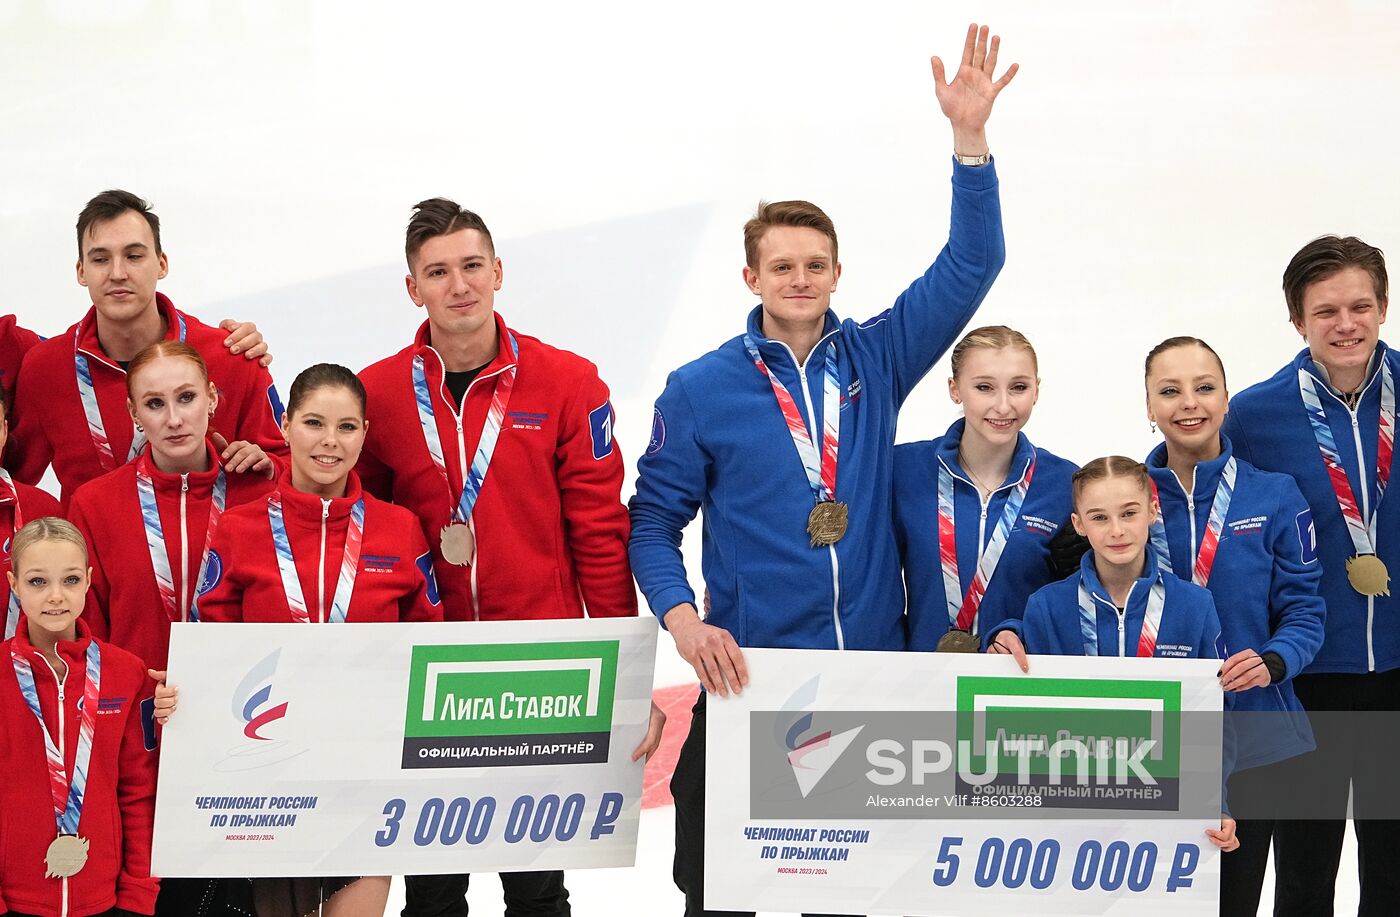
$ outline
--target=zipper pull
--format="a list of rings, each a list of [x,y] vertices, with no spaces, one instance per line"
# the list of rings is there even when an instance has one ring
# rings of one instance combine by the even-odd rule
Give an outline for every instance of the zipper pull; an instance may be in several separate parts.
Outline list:
[[[189,489],[188,473],[181,475],[182,483],[182,493],[186,493]]]
[[[331,501],[327,499],[322,499],[323,508],[322,517],[322,521],[328,519],[330,504]]]
[[[1118,620],[1118,630],[1121,635],[1125,629],[1125,619],[1126,609],[1119,609],[1115,608]]]

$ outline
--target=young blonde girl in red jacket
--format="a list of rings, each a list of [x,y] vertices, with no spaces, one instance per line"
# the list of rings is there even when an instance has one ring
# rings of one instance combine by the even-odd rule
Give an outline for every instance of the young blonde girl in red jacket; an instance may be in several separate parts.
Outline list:
[[[47,492],[36,487],[14,480],[7,470],[0,466],[0,561],[5,572],[10,571],[12,537],[28,520],[48,516],[62,516],[59,502]],[[3,640],[13,637],[24,618],[17,596],[11,592],[6,580],[0,577],[0,606],[4,620]],[[4,388],[0,387],[0,459],[7,443],[9,430],[10,398]],[[4,319],[0,319],[0,332],[4,331]]]
[[[223,577],[199,602],[201,620],[211,622],[243,621],[320,624],[443,620],[429,550],[417,518],[406,509],[382,502],[363,492],[354,470],[367,429],[364,389],[351,370],[332,364],[320,364],[303,371],[293,383],[282,428],[291,450],[290,465],[270,495],[228,512],[215,537],[210,561],[222,564]],[[382,916],[389,889],[389,877],[254,880],[254,891],[259,917],[298,917],[320,911],[325,917]]]
[[[203,358],[190,345],[177,341],[162,341],[142,349],[127,367],[128,408],[136,427],[145,433],[149,445],[132,461],[80,487],[71,501],[69,517],[87,538],[92,557],[93,575],[87,620],[94,634],[133,652],[155,669],[166,668],[170,623],[197,619],[197,600],[221,579],[221,570],[208,551],[226,510],[264,495],[274,487],[274,463],[258,446],[243,441],[230,445],[208,429],[219,399]],[[232,451],[227,461],[220,459],[227,449]]]
[[[3,646],[0,668],[0,770],[6,777],[0,784],[0,909],[15,917],[80,917],[153,913],[159,883],[149,872],[156,774],[155,735],[151,717],[154,685],[141,661],[131,653],[97,639],[80,619],[90,578],[85,540],[75,527],[59,518],[43,517],[27,522],[13,538],[10,589],[18,595],[26,620]]]

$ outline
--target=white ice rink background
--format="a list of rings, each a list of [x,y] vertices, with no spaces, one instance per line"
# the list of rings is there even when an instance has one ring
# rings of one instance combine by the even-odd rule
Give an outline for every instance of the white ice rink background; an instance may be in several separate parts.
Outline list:
[[[989,22],[1004,38],[1002,60],[1023,70],[999,100],[987,130],[1001,180],[1008,263],[975,320],[1020,328],[1038,347],[1043,394],[1027,432],[1034,441],[1079,462],[1110,451],[1143,456],[1153,443],[1143,409],[1142,356],[1167,335],[1198,334],[1220,351],[1235,390],[1267,376],[1302,346],[1286,319],[1279,277],[1292,252],[1319,233],[1355,234],[1400,255],[1400,185],[1395,164],[1400,8],[1388,2],[1002,2],[412,3],[0,0],[0,253],[0,307],[46,335],[62,331],[90,305],[73,278],[75,214],[94,192],[122,186],[155,202],[172,268],[161,289],[198,317],[255,319],[271,343],[282,393],[300,368],[327,359],[358,368],[405,345],[422,317],[403,292],[402,230],[414,201],[443,194],[479,211],[493,229],[506,277],[496,305],[513,327],[591,357],[611,387],[630,478],[667,372],[739,332],[753,300],[741,283],[741,226],[759,199],[810,198],[835,218],[845,270],[833,304],[839,315],[864,318],[885,308],[940,248],[947,234],[951,134],[935,103],[928,55],[956,62],[968,21]],[[670,874],[670,809],[646,812],[637,869],[571,874],[577,914],[679,914]],[[901,441],[937,436],[953,419],[944,361],[904,407]],[[500,913],[498,885],[483,875],[471,894],[473,913]],[[1348,846],[1338,890],[1340,912],[1356,908],[1354,849]],[[657,683],[676,684],[689,674],[663,637]],[[690,570],[699,571],[697,537],[685,543]]]

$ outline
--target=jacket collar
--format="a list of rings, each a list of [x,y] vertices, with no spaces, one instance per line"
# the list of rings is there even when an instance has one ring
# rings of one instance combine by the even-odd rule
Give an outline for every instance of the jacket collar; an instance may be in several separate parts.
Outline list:
[[[761,332],[763,312],[761,303],[749,313],[746,325],[746,332],[766,360],[780,354],[792,360],[796,357],[790,347],[783,342],[768,338]],[[813,353],[840,333],[840,324],[833,311],[829,309],[823,317],[823,334],[813,349]]]
[[[283,506],[285,518],[314,528],[319,528],[323,515],[328,523],[339,523],[348,518],[354,505],[363,495],[360,479],[354,469],[349,472],[345,496],[327,500],[319,496],[298,490],[292,484],[290,470],[286,470],[279,478],[276,493],[280,495]]]
[[[1341,401],[1347,393],[1342,393],[1331,383],[1330,376],[1325,367],[1313,360],[1309,349],[1305,348],[1294,358],[1293,368],[1305,370],[1321,383],[1327,392]],[[1379,340],[1368,363],[1364,384],[1361,389],[1363,400],[1371,396],[1372,384],[1383,361],[1388,359],[1389,349],[1385,342]]]
[[[948,429],[940,439],[936,451],[938,461],[956,478],[974,487],[976,486],[970,477],[962,467],[958,456],[966,422],[964,418],[959,418]],[[1028,471],[1034,458],[1034,447],[1023,433],[1018,433],[1015,450],[1006,479],[996,490],[1000,491],[1012,487],[1020,483]]]
[[[149,442],[142,450],[137,459],[137,468],[150,476],[157,493],[178,492],[182,489],[183,478],[187,477],[190,490],[203,492],[212,490],[221,466],[220,455],[213,443],[206,438],[205,442],[210,468],[203,472],[191,472],[186,475],[178,473],[167,473],[160,470],[151,457]]]
[[[110,367],[119,371],[124,371],[118,363],[110,358],[102,349],[98,335],[96,318],[97,310],[93,305],[79,322],[76,334],[76,347],[87,355],[103,362]],[[156,292],[156,306],[165,321],[166,329],[164,340],[179,340],[183,315],[174,306],[171,300],[162,293]]]
[[[81,670],[86,651],[93,638],[90,629],[80,616],[75,623],[76,631],[76,639],[72,641],[59,640],[56,648],[59,655],[69,663],[71,669],[75,663]],[[22,618],[13,638],[14,644],[21,654],[33,658],[42,658],[42,653],[33,646],[29,639],[27,621]]]
[[[1086,551],[1081,560],[1080,579],[1086,589],[1097,602],[1113,608],[1117,607],[1107,590],[1099,580],[1094,563],[1094,551]],[[1144,600],[1148,592],[1160,575],[1154,552],[1149,544],[1145,552],[1145,563],[1143,573],[1138,577],[1129,593],[1129,606],[1134,605]]]
[[[517,363],[517,359],[506,341],[511,333],[500,313],[496,312],[492,314],[497,331],[498,348],[496,356],[482,371],[478,379],[496,374]],[[445,365],[438,351],[431,345],[431,323],[425,320],[419,328],[415,336],[413,352],[417,356],[422,356],[429,365],[436,364],[437,370],[445,376]]]
[[[1221,454],[1214,459],[1196,465],[1191,497],[1195,500],[1206,498],[1213,499],[1221,475],[1226,464],[1233,454],[1232,444],[1228,437],[1220,433]],[[1182,484],[1172,469],[1167,466],[1167,444],[1163,442],[1153,449],[1145,463],[1159,494],[1165,489],[1174,496],[1179,494],[1184,500],[1187,496]]]

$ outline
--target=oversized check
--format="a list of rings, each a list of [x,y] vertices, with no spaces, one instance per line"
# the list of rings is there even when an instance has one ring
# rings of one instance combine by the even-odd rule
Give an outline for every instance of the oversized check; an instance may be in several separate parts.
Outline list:
[[[161,876],[314,876],[459,873],[626,866],[634,863],[644,764],[629,760],[648,724],[658,626],[647,618],[312,626],[289,624],[175,624],[172,631],[169,680],[180,689],[179,708],[162,735],[152,871]]]
[[[706,908],[761,911],[925,915],[1000,914],[1129,914],[1136,917],[1217,911],[1220,855],[1203,831],[1219,827],[1222,719],[1216,660],[1032,657],[1027,675],[1007,656],[746,649],[751,685],[738,697],[707,699]]]

